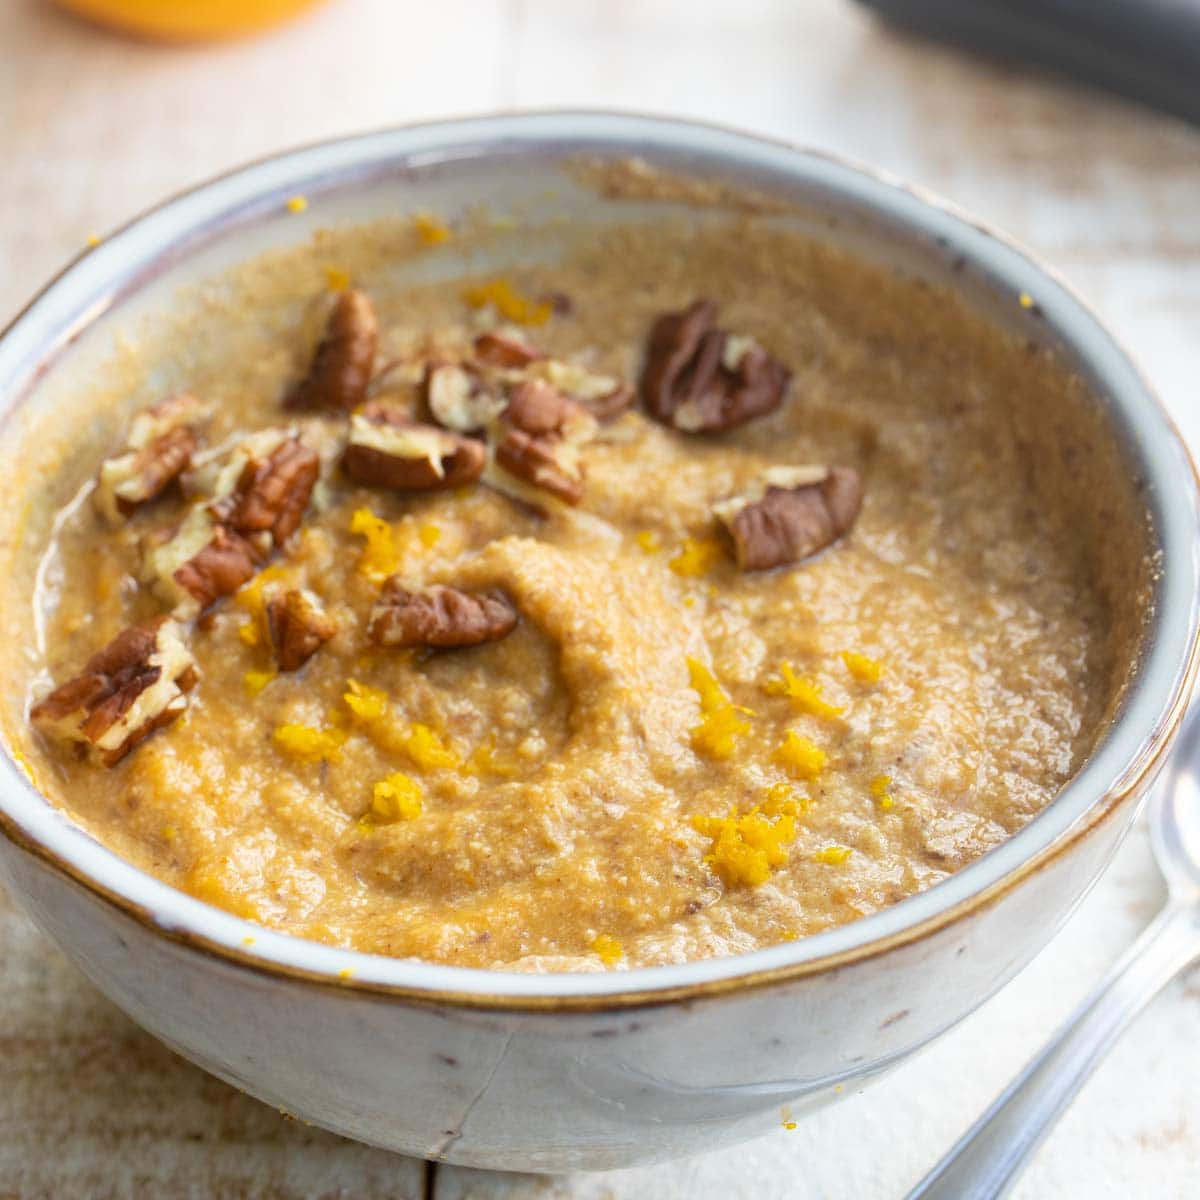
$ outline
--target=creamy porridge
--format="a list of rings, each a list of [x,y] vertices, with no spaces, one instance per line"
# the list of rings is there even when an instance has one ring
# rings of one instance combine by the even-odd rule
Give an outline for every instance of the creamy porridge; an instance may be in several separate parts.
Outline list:
[[[31,718],[8,731],[42,789],[102,841],[173,886],[274,929],[371,952],[517,970],[585,970],[680,961],[750,950],[853,920],[933,884],[1002,841],[1042,809],[1085,758],[1120,696],[1149,574],[1139,548],[1142,510],[1083,386],[1052,358],[972,312],[951,294],[753,219],[597,231],[553,266],[406,285],[403,263],[460,249],[470,234],[424,219],[320,236],[311,246],[249,264],[199,299],[187,320],[148,337],[75,401],[77,436],[42,436],[23,487],[42,495],[8,539],[7,642],[38,646],[15,667]],[[32,612],[23,584],[40,561]]]

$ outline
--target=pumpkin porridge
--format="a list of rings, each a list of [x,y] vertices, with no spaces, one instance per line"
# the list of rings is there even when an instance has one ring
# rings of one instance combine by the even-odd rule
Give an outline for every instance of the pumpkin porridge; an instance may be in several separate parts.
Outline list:
[[[119,854],[180,889],[271,928],[359,950],[475,966],[546,972],[646,965],[743,952],[848,922],[929,886],[1001,842],[1041,810],[1086,757],[1119,699],[1149,575],[1139,550],[1143,512],[1085,390],[1051,355],[992,325],[949,291],[887,271],[760,219],[606,228],[547,266],[441,279],[406,282],[404,265],[464,250],[472,234],[428,218],[326,234],[300,250],[263,257],[205,291],[188,318],[131,348],[78,404],[74,441],[59,427],[35,452],[47,506],[26,518],[38,563],[34,607],[7,605],[6,634],[37,647],[21,670],[29,723],[10,732],[44,792]]]

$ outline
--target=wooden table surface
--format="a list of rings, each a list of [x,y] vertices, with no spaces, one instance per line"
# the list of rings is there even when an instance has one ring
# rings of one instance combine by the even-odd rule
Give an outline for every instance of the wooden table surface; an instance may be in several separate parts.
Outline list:
[[[1195,447],[1200,447],[1200,133],[1180,123],[1061,85],[979,65],[882,30],[852,4],[838,0],[439,0],[431,5],[385,0],[340,0],[265,38],[231,45],[167,49],[118,39],[60,16],[39,0],[4,0],[0,19],[0,323],[85,242],[169,193],[247,158],[298,142],[413,118],[535,105],[609,106],[699,115],[847,153],[928,185],[1014,233],[1069,276],[1118,332],[1159,389]],[[1150,918],[1162,894],[1141,829],[1069,925],[1025,973],[952,1033],[871,1089],[800,1125],[732,1151],[651,1169],[547,1179],[428,1167],[292,1123],[183,1062],[122,1018],[0,894],[0,1198],[146,1197],[399,1198],[810,1197],[892,1200],[911,1186]],[[1185,1198],[1200,1190],[1200,975],[1178,982],[1138,1021],[1057,1129],[1016,1191],[1018,1198]]]

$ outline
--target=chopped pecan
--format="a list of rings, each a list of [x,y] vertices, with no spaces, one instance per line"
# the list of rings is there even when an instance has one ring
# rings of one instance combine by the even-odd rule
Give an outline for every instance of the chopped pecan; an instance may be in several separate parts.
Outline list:
[[[591,372],[577,364],[554,359],[543,359],[530,366],[529,375],[542,379],[581,404],[597,419],[603,421],[611,420],[628,408],[634,398],[634,388],[616,377]]]
[[[217,522],[204,503],[194,505],[180,525],[156,533],[144,539],[141,544],[142,560],[139,576],[178,617],[188,619],[198,615],[218,599],[235,591],[253,575],[270,552],[269,538],[258,534],[249,539]]]
[[[372,398],[388,391],[420,387],[424,382],[428,366],[427,361],[422,357],[403,357],[397,356],[381,364],[373,376],[369,390],[369,394]]]
[[[231,529],[241,534],[269,533],[275,546],[281,546],[297,529],[319,474],[320,462],[318,455],[296,437],[289,437],[278,444],[265,459],[249,458],[243,467],[234,491],[213,503]]]
[[[594,399],[584,400],[588,408],[598,421],[605,422],[613,420],[631,406],[635,397],[635,389],[628,383],[619,381],[613,389]]]
[[[749,491],[714,506],[714,511],[731,535],[739,568],[747,571],[764,569],[798,561],[833,543],[850,529],[862,505],[863,487],[859,474],[852,467],[774,467],[765,472],[762,481]]]
[[[199,552],[183,563],[172,573],[171,580],[195,600],[199,611],[203,611],[217,600],[236,591],[255,574],[265,557],[261,549],[243,536],[220,525],[215,525],[211,538]]]
[[[206,414],[208,406],[194,394],[189,392],[178,392],[135,414],[130,425],[129,449],[139,449],[173,429],[200,421]]]
[[[336,625],[326,614],[318,597],[308,589],[290,589],[271,596],[266,605],[266,616],[268,629],[280,670],[286,672],[298,670],[336,631]]]
[[[128,628],[89,660],[80,675],[55,689],[31,710],[31,721],[45,734],[74,743],[105,766],[114,766],[130,750],[157,729],[177,719],[187,707],[186,693],[194,686],[197,676],[195,661],[184,642],[179,624],[162,617]]]
[[[790,371],[751,338],[735,337],[716,327],[717,307],[712,301],[698,300],[683,312],[662,315],[652,328],[641,383],[642,398],[648,413],[658,421],[687,432],[722,431],[779,407],[790,380]]]
[[[308,375],[295,386],[285,400],[285,407],[296,410],[351,410],[364,400],[371,377],[378,338],[378,323],[370,298],[361,290],[351,289],[340,293],[330,314],[324,335],[317,348]]]
[[[141,562],[138,574],[141,582],[149,586],[165,604],[184,618],[196,616],[201,609],[196,598],[176,577],[176,573],[204,550],[212,540],[216,524],[203,504],[193,505],[180,524],[155,531],[143,537],[139,544]]]
[[[114,510],[121,516],[129,516],[138,506],[155,498],[186,469],[199,443],[197,435],[189,426],[180,426],[161,435],[140,450],[105,462],[102,467],[97,492],[97,502],[110,518]]]
[[[509,369],[523,369],[542,357],[539,351],[516,335],[495,331],[489,331],[478,335],[474,342],[474,356],[477,361],[488,366]]]
[[[260,463],[268,460],[281,444],[298,436],[292,427],[270,427],[247,434],[240,432],[196,455],[190,467],[181,478],[181,487],[187,497],[208,496],[215,507],[227,515],[232,503],[230,499],[237,493],[248,462]]]
[[[288,430],[268,429],[243,437],[233,445],[220,446],[197,460],[186,480],[188,492],[206,492],[209,498],[194,504],[180,525],[143,540],[141,577],[179,617],[193,617],[220,598],[236,591],[297,528],[319,474],[320,457]]]
[[[431,363],[426,374],[426,404],[435,421],[444,428],[462,434],[474,434],[483,430],[504,407],[505,401],[485,385],[479,374],[458,363]]]
[[[516,626],[518,612],[505,593],[497,589],[472,592],[436,584],[418,591],[410,591],[397,575],[385,581],[370,618],[368,634],[376,644],[391,647],[424,646],[442,648],[471,646],[502,638]]]
[[[105,460],[99,471],[94,501],[103,516],[114,522],[130,514],[139,506],[157,497],[187,468],[199,443],[198,435],[190,423],[203,415],[204,405],[191,393],[181,393],[162,401],[135,415],[131,424],[127,447],[121,454]]]
[[[523,382],[515,388],[501,419],[501,435],[495,450],[496,464],[515,477],[572,505],[579,504],[583,494],[584,470],[580,449],[596,434],[596,421],[587,410],[546,382],[536,379]]]
[[[533,437],[519,430],[510,430],[496,447],[495,458],[498,465],[515,477],[558,498],[569,505],[579,505],[583,495],[583,471],[576,452],[558,437],[551,435],[541,438]]]
[[[436,426],[413,422],[406,414],[373,402],[351,417],[349,442],[342,461],[345,473],[358,483],[410,491],[426,491],[459,487],[477,480],[485,467],[486,451],[483,443]]]
[[[595,434],[595,422],[586,409],[552,385],[539,379],[523,381],[514,388],[502,416],[507,425],[535,437],[551,434],[570,436],[577,441],[587,441]]]

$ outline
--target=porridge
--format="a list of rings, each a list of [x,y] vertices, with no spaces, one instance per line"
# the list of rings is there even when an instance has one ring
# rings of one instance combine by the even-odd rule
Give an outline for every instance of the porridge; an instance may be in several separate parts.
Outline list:
[[[189,318],[131,348],[77,405],[76,437],[46,436],[28,468],[53,481],[5,551],[12,560],[5,640],[35,647],[14,666],[29,717],[8,731],[43,792],[123,857],[182,890],[267,927],[364,951],[480,967],[550,972],[648,965],[743,952],[851,921],[928,887],[995,846],[1042,810],[1085,759],[1119,700],[1151,570],[1140,553],[1143,512],[1083,384],[1055,360],[940,289],[756,219],[605,228],[547,265],[413,283],[397,265],[462,248],[471,234],[427,219],[320,236],[310,245],[248,264],[200,298]]]

